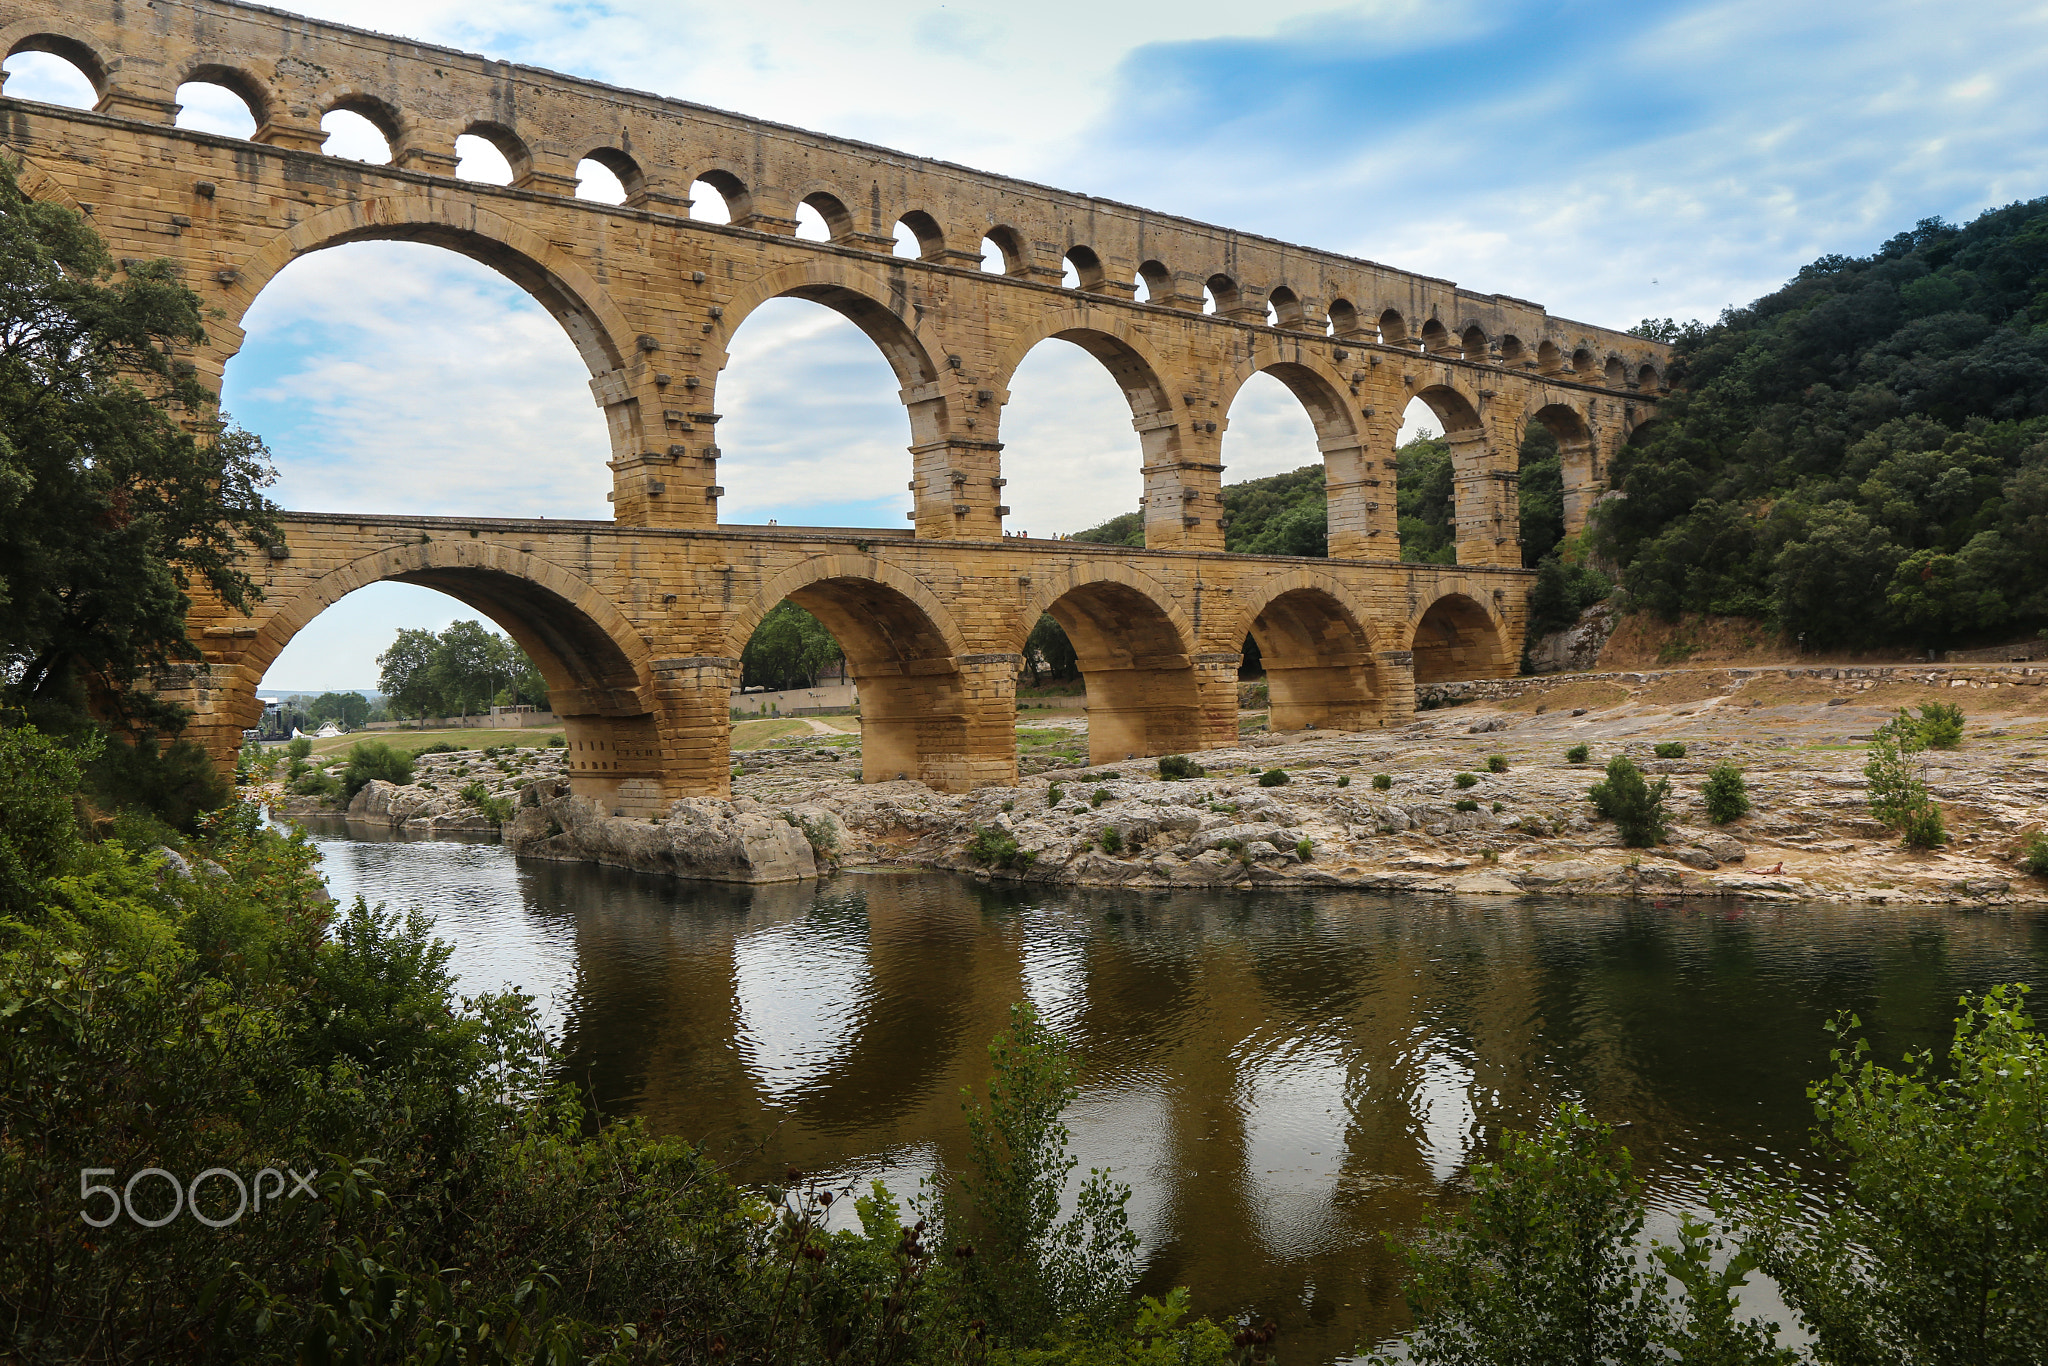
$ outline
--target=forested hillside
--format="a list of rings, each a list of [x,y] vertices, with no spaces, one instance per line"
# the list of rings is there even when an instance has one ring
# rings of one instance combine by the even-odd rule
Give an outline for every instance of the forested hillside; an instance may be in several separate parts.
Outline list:
[[[1644,325],[1676,342],[1675,393],[1616,463],[1612,476],[1620,493],[1595,514],[1595,544],[1621,571],[1629,604],[1668,616],[1691,610],[1762,617],[1813,645],[1938,647],[2009,638],[2048,626],[2048,198],[1987,212],[1963,228],[1927,219],[1868,258],[1825,257],[1777,291],[1706,326]]]

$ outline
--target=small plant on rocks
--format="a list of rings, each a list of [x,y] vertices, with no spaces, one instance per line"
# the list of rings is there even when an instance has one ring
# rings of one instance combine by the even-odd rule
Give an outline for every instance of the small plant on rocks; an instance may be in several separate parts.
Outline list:
[[[1732,763],[1722,762],[1712,769],[1703,788],[1703,799],[1710,819],[1718,824],[1724,824],[1748,814],[1751,808],[1746,792],[1746,783],[1742,770]]]
[[[1661,779],[1653,786],[1646,783],[1640,770],[1626,755],[1616,755],[1608,762],[1605,780],[1589,789],[1589,798],[1602,816],[1615,822],[1627,847],[1646,848],[1663,842],[1666,834],[1666,802],[1670,789],[1669,780]]]
[[[1283,769],[1276,767],[1258,775],[1258,785],[1265,788],[1275,787],[1287,784],[1290,780],[1290,775]]]
[[[1314,843],[1312,839],[1305,837],[1297,842],[1295,849],[1297,856],[1304,861],[1309,860],[1313,851]]]
[[[1662,759],[1680,759],[1686,757],[1687,751],[1686,745],[1681,742],[1660,742],[1654,746],[1655,757]]]
[[[2028,872],[2036,876],[2048,877],[2048,831],[2035,831],[2022,845],[2018,862]]]
[[[1113,855],[1121,853],[1123,849],[1123,840],[1118,831],[1113,827],[1105,827],[1101,832],[1099,839],[1099,845],[1104,853]]]
[[[1477,775],[1467,772],[1460,772],[1455,775],[1453,781],[1458,788],[1468,789],[1476,785],[1478,781]]]
[[[1373,775],[1372,784],[1375,790],[1385,791],[1390,789],[1392,785],[1391,775],[1384,773]]]
[[[1869,782],[1869,802],[1873,817],[1901,832],[1909,848],[1936,848],[1947,841],[1941,811],[1928,792],[1917,761],[1912,756],[1926,747],[1918,721],[1902,709],[1898,716],[1878,729],[1872,738],[1871,757],[1863,770]]]
[[[1004,869],[1029,868],[1036,858],[1036,851],[1020,850],[1014,836],[993,826],[977,826],[964,851],[976,862]]]
[[[1112,795],[1105,788],[1097,787],[1090,797],[1090,806],[1097,808],[1112,800]]]
[[[1487,763],[1488,771],[1496,774],[1508,772],[1509,766],[1508,759],[1503,755],[1496,754],[1489,756]]]
[[[1589,747],[1582,743],[1569,748],[1566,753],[1567,762],[1575,764],[1587,762],[1589,757]]]
[[[1496,800],[1492,805],[1491,809],[1494,814],[1498,814],[1504,811],[1505,807],[1503,802]]]
[[[1920,718],[1917,724],[1923,742],[1928,748],[1945,749],[1955,748],[1961,741],[1965,719],[1961,707],[1951,704],[1936,702],[1920,708]]]
[[[1205,771],[1201,765],[1184,755],[1167,755],[1160,758],[1158,762],[1158,770],[1160,778],[1167,781],[1174,781],[1198,778],[1205,776]]]
[[[1350,786],[1351,780],[1350,775],[1339,775],[1336,785],[1341,788]]]
[[[1461,798],[1455,804],[1455,809],[1460,812],[1476,812],[1480,807],[1476,800],[1468,798]]]
[[[1047,788],[1046,800],[1048,807],[1055,806],[1064,800],[1066,794],[1063,787],[1057,784],[1052,784]]]

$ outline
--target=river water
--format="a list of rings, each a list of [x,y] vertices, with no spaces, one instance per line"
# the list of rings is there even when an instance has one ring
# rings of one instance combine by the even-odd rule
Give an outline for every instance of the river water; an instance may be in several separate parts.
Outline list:
[[[1071,1041],[1084,1065],[1082,1098],[1068,1117],[1083,1167],[1108,1166],[1136,1189],[1130,1208],[1144,1241],[1145,1291],[1190,1285],[1200,1311],[1276,1318],[1288,1362],[1334,1362],[1403,1330],[1398,1263],[1382,1240],[1465,1190],[1466,1169],[1503,1127],[1529,1127],[1560,1100],[1575,1099],[1623,1131],[1665,1237],[1714,1171],[1754,1160],[1778,1170],[1810,1162],[1808,1083],[1826,1070],[1834,1012],[1858,1011],[1882,1061],[1948,1039],[1957,996],[2002,981],[2048,981],[2048,919],[2038,914],[1695,901],[1441,900],[1315,890],[1145,893],[988,884],[941,874],[843,874],[819,884],[749,889],[687,884],[605,868],[516,860],[497,842],[370,840],[331,825],[316,835],[333,894],[432,911],[467,991],[517,986],[539,997],[562,1040],[562,1067],[611,1112],[705,1145],[744,1182],[777,1179],[788,1164],[840,1181],[883,1179],[902,1194],[965,1153],[960,1091],[986,1081],[986,1043],[1026,997]]]

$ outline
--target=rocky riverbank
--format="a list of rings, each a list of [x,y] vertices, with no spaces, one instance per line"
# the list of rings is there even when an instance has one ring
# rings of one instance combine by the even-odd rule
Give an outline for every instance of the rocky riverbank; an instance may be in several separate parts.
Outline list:
[[[1974,671],[1700,670],[1523,680],[1390,731],[1270,735],[1251,730],[1239,747],[1194,755],[1205,775],[1169,782],[1153,759],[1029,774],[1015,786],[949,796],[910,781],[861,785],[857,748],[812,737],[754,752],[738,762],[734,801],[680,801],[658,822],[611,817],[568,793],[558,761],[499,773],[491,789],[520,803],[504,834],[522,855],[595,861],[688,877],[754,882],[808,877],[832,865],[942,868],[995,878],[1127,886],[1340,886],[1415,893],[1512,895],[1529,892],[1892,902],[2048,903],[2048,883],[2018,866],[2021,844],[2048,819],[2048,669]],[[1863,768],[1870,733],[1898,710],[1938,697],[1962,705],[1969,718],[1961,748],[1926,754],[1928,787],[1944,809],[1951,841],[1941,851],[1913,852],[1869,815]],[[476,754],[431,756],[411,789],[373,783],[348,813],[416,830],[483,828],[458,794],[481,771]],[[1630,850],[1585,799],[1607,759],[1619,751],[1672,784],[1670,843]],[[1753,813],[1722,827],[1707,820],[1700,791],[1708,770],[1724,760],[1745,770]],[[1685,758],[1657,759],[1655,744],[1684,743]],[[1287,781],[1264,787],[1257,775],[1277,768]],[[1587,762],[1566,758],[1583,743]]]

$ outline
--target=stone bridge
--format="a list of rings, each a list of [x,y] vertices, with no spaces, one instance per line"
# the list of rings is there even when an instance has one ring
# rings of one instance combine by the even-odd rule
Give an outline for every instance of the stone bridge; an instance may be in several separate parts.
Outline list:
[[[47,51],[76,65],[99,95],[91,111],[0,97],[0,142],[23,163],[27,190],[84,212],[120,259],[171,258],[215,318],[189,364],[217,385],[256,295],[301,254],[381,238],[432,243],[493,266],[549,309],[578,347],[611,436],[613,522],[520,522],[293,514],[283,557],[252,566],[267,595],[251,619],[198,602],[192,619],[208,664],[190,683],[196,730],[226,761],[265,669],[294,632],[345,591],[387,578],[436,586],[491,617],[534,655],[569,726],[581,789],[638,810],[675,794],[726,790],[728,693],[750,628],[785,596],[820,615],[843,643],[860,681],[868,774],[959,788],[1014,776],[1013,686],[1023,640],[1041,610],[1061,620],[1082,655],[1097,759],[1212,747],[1234,739],[1234,671],[1248,633],[1272,672],[1276,728],[1375,726],[1408,714],[1415,679],[1500,676],[1518,657],[1527,582],[1517,539],[1517,450],[1531,420],[1556,433],[1564,455],[1567,527],[1581,525],[1614,451],[1652,413],[1668,357],[1664,347],[1436,278],[651,95],[220,0],[0,0],[0,52]],[[896,373],[907,424],[908,529],[877,531],[720,526],[716,391],[731,337],[757,306],[783,296],[834,308],[869,336]],[[1145,551],[1004,538],[1001,422],[1010,379],[1032,347],[1052,337],[1078,344],[1104,364],[1128,398],[1144,484]],[[1261,371],[1277,377],[1304,404],[1327,472],[1330,559],[1318,562],[1223,554],[1221,445],[1233,396]],[[1399,564],[1393,452],[1406,405],[1418,398],[1434,412],[1454,450],[1457,567]],[[225,86],[250,107],[252,141],[173,127],[180,85]],[[326,157],[321,118],[337,110],[366,116],[389,142],[388,165]],[[455,140],[468,133],[497,145],[515,172],[510,186],[456,178]],[[577,198],[579,165],[607,167],[628,192],[623,205]],[[827,238],[796,237],[800,204],[821,215]]]

